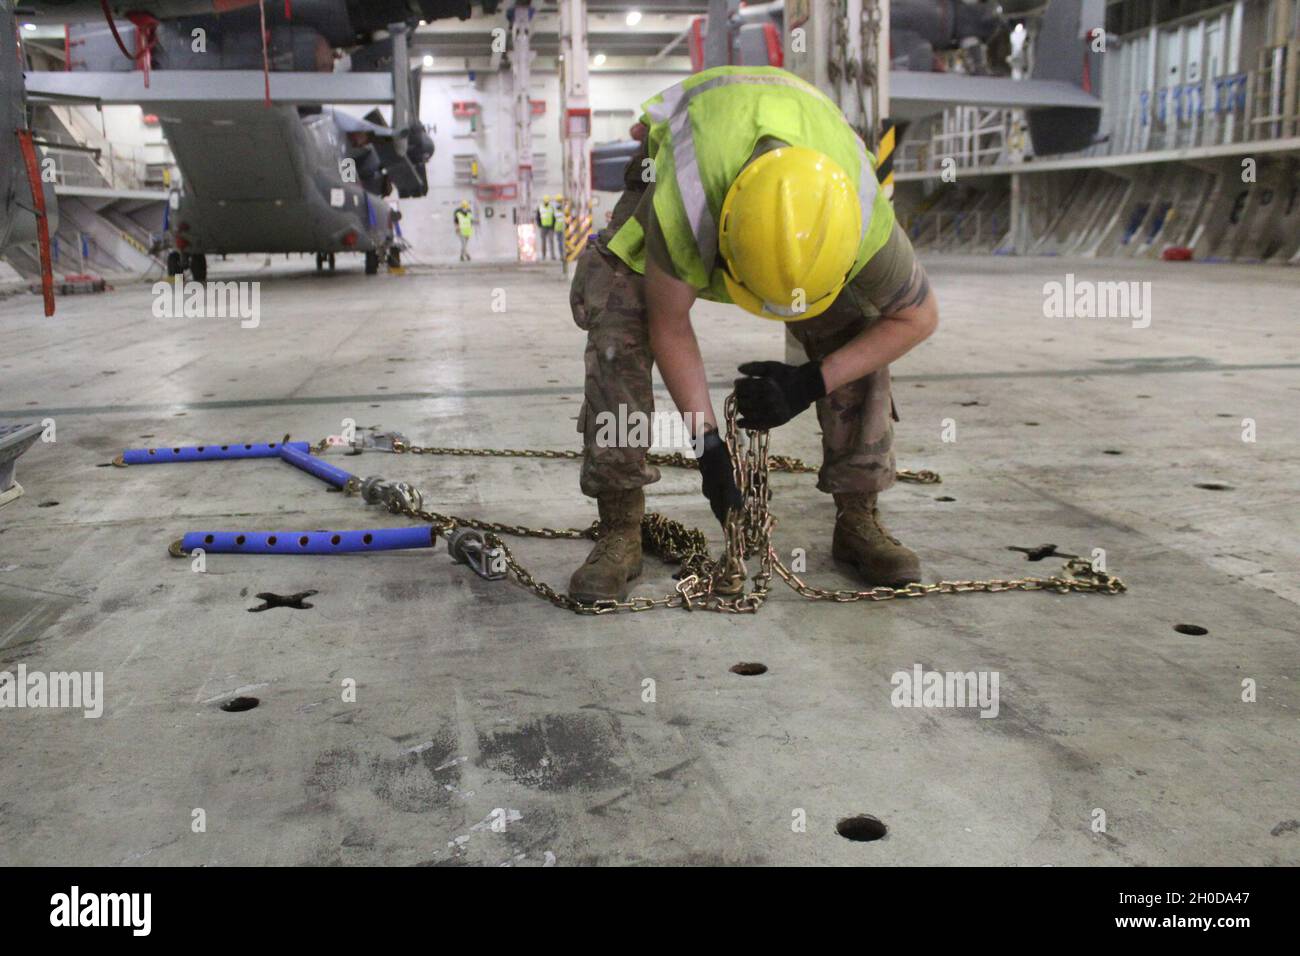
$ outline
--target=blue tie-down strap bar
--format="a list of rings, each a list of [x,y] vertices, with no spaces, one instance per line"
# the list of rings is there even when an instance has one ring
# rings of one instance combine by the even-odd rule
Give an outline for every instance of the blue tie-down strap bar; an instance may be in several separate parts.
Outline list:
[[[398,550],[433,547],[438,541],[437,529],[429,526],[348,531],[276,531],[270,532],[202,531],[186,533],[170,550],[178,556],[202,549],[205,553],[292,554],[316,555]]]
[[[305,444],[300,448],[283,445],[280,450],[280,456],[284,461],[317,477],[338,488],[346,488],[350,482],[358,481],[355,476],[309,453]],[[290,443],[296,445],[301,443]]]
[[[198,445],[194,446],[126,449],[118,459],[123,465],[130,465],[175,462],[187,462],[279,457],[284,449],[305,454],[311,446],[306,442],[239,443]]]
[[[404,528],[351,531],[286,531],[264,532],[210,531],[189,532],[169,547],[172,556],[181,557],[199,550],[205,553],[221,553],[321,555],[436,547],[439,535],[437,527],[421,526]],[[504,555],[500,549],[489,547],[483,535],[472,528],[460,528],[450,535],[447,549],[455,560],[466,565],[483,579],[494,581],[507,577]]]

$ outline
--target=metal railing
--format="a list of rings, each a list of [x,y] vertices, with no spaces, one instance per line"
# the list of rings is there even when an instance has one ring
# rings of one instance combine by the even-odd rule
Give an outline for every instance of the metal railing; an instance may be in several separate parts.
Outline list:
[[[141,148],[120,146],[107,143],[98,148],[89,148],[75,141],[61,130],[37,128],[34,133],[42,145],[45,159],[52,164],[56,184],[64,186],[122,189],[148,189],[150,167]]]
[[[946,108],[939,118],[932,123],[929,137],[905,140],[896,155],[895,166],[899,172],[925,171],[942,171],[946,167],[956,170],[995,165],[1006,160],[1015,125],[1014,111],[998,108],[962,106]]]
[[[1004,210],[989,211],[978,210],[974,211],[933,211],[900,216],[901,225],[914,245],[938,251],[949,250],[969,251],[995,248],[1006,235],[1008,228],[1008,216]]]

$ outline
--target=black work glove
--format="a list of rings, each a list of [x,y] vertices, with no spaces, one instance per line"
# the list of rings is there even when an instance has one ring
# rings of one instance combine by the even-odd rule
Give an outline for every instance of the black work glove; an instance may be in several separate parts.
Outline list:
[[[716,431],[710,430],[705,433],[702,453],[699,457],[699,465],[702,476],[702,491],[709,501],[715,517],[725,528],[728,510],[743,508],[743,498],[735,482],[731,459],[726,445]]]
[[[743,429],[766,430],[783,425],[826,394],[825,386],[819,361],[810,361],[799,367],[775,361],[746,362],[737,369],[746,377],[735,380],[735,391],[740,419],[737,424]]]

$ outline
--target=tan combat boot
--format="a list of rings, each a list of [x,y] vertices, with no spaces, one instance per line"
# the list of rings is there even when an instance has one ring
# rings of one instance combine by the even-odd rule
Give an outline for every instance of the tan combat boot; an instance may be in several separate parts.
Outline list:
[[[900,587],[908,583],[921,581],[919,557],[890,534],[880,523],[875,494],[835,494],[837,517],[833,533],[832,554],[834,559],[853,565],[865,583],[872,587],[881,586]]]
[[[602,600],[624,600],[628,593],[628,583],[642,573],[641,523],[644,512],[644,491],[639,489],[606,493],[597,498],[602,535],[583,564],[572,575],[569,586],[569,595],[581,603],[592,603]]]

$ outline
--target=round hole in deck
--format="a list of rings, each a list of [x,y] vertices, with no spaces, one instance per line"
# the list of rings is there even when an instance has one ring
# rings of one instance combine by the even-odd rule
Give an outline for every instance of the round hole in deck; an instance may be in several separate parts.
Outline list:
[[[1196,483],[1194,487],[1201,489],[1218,491],[1233,490],[1231,486],[1217,482]]]
[[[250,450],[253,446],[250,444],[245,444],[244,448]]]
[[[341,541],[341,536],[336,534],[330,538],[332,544],[337,546]]]
[[[836,828],[837,833],[846,839],[856,842],[871,842],[881,839],[886,836],[888,829],[884,823],[874,816],[863,814],[842,819],[837,823]]]
[[[299,538],[299,542],[300,546],[305,547],[309,544],[309,536],[304,535]]]
[[[147,451],[149,455],[155,455],[156,453],[156,449],[151,448]]]
[[[1193,624],[1176,624],[1173,629],[1178,633],[1193,636],[1203,636],[1209,633],[1208,629],[1202,626]]]
[[[223,445],[219,447],[224,451],[229,449],[229,445]]]
[[[175,447],[177,448],[173,448],[173,453],[175,454],[179,454],[181,450],[179,447]]]
[[[241,546],[245,543],[246,539],[244,535],[240,535],[236,537],[235,542],[237,546]]]
[[[276,535],[270,535],[267,540],[268,546],[274,546],[277,542],[278,539]]]
[[[733,673],[744,676],[756,676],[767,672],[768,669],[766,665],[759,662],[741,662],[732,666],[729,670]]]
[[[205,543],[210,544],[214,542],[214,536],[211,534],[207,534],[204,539]]]
[[[260,701],[256,697],[239,696],[225,702],[220,705],[220,709],[227,712],[241,712],[253,709],[259,705]]]
[[[277,444],[273,442],[268,445],[269,448],[275,448]]]
[[[367,532],[363,537],[363,543],[368,545],[372,543],[373,539],[373,535]]]

